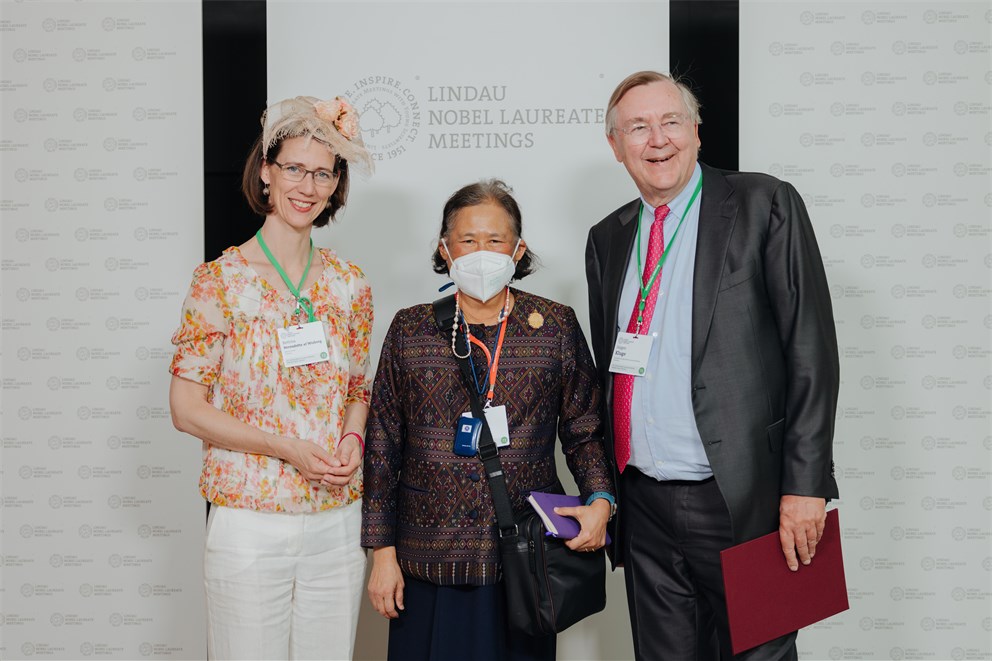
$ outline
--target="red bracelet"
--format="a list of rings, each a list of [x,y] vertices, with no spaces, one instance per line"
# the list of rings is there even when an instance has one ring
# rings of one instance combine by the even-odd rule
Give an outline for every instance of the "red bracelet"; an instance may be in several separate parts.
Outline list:
[[[340,440],[342,441],[349,436],[354,436],[358,441],[360,445],[360,449],[362,454],[364,455],[365,445],[363,437],[358,433],[353,431],[347,433],[342,436]]]

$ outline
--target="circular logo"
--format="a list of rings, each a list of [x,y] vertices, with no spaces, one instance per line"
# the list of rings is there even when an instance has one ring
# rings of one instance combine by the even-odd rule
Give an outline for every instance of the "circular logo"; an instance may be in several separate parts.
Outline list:
[[[80,652],[84,657],[88,657],[92,655],[94,651],[94,647],[92,643],[88,642],[83,642],[80,646]]]
[[[118,509],[122,503],[122,498],[118,495],[110,495],[107,500],[107,504],[110,509]]]
[[[85,347],[81,347],[77,349],[76,354],[77,359],[81,361],[87,361],[90,357],[90,350]]]
[[[899,587],[893,587],[890,591],[890,598],[894,601],[901,601],[904,597],[904,590]]]
[[[936,323],[936,318],[932,315],[924,315],[921,319],[921,323],[922,327],[929,330],[934,328]]]
[[[814,136],[810,133],[802,133],[799,138],[800,145],[805,148],[812,146],[814,142]]]
[[[873,627],[873,619],[869,617],[864,617],[859,620],[859,626],[862,630],[867,631],[871,630]]]
[[[783,106],[779,103],[773,103],[769,105],[768,111],[772,117],[779,117],[783,112]]]
[[[932,132],[928,132],[923,135],[922,140],[924,146],[930,147],[936,145],[938,139],[936,134]]]
[[[895,285],[890,289],[890,293],[893,298],[900,299],[904,297],[906,292],[904,285]]]
[[[961,481],[965,479],[966,475],[966,469],[962,466],[955,466],[951,472],[953,479],[957,481]]]
[[[836,56],[843,55],[845,51],[845,46],[843,42],[839,41],[833,41],[830,47],[831,53]]]
[[[872,255],[866,254],[861,257],[860,262],[863,268],[868,269],[872,268],[875,264],[875,259]],[[865,206],[873,206],[873,202],[872,204],[865,204]]]
[[[110,331],[116,331],[119,327],[119,319],[115,317],[108,317],[105,323],[105,327]]]
[[[48,379],[46,383],[49,389],[54,391],[60,389],[61,385],[61,381],[59,377],[52,376]]]
[[[932,24],[936,22],[937,18],[937,12],[932,9],[928,9],[923,14],[923,18],[924,22],[928,24]]]
[[[145,168],[141,167],[138,167],[133,170],[133,176],[135,180],[140,181],[144,181],[147,176],[147,172]]]
[[[906,110],[906,103],[898,101],[892,104],[891,109],[892,113],[897,116],[901,116],[905,114]]]
[[[151,644],[147,642],[142,642],[139,646],[139,653],[143,656],[147,656],[151,655],[153,649]]]
[[[25,228],[18,228],[15,232],[15,237],[17,241],[23,243],[29,240],[30,235],[29,231]]]
[[[958,542],[964,540],[966,536],[965,528],[959,526],[952,529],[951,534],[953,540]]]
[[[85,109],[81,107],[77,107],[73,112],[73,117],[75,121],[80,122],[85,121],[87,117],[87,113]]]
[[[932,71],[928,71],[923,74],[922,78],[923,82],[927,85],[934,85],[937,81],[937,76],[936,72]]]
[[[23,524],[19,529],[19,533],[21,537],[26,539],[33,537],[33,527],[27,524]]]
[[[109,437],[108,436],[106,443],[108,448],[114,450],[121,448],[121,440],[119,436],[114,435]]]
[[[51,555],[49,561],[50,566],[54,568],[58,568],[62,566],[64,562],[63,555],[55,553]]]
[[[935,506],[935,498],[927,496],[922,498],[920,504],[922,509],[926,511],[931,511]]]
[[[953,48],[955,53],[961,55],[965,55],[968,51],[968,45],[966,41],[962,40],[957,40],[954,44]]]
[[[781,42],[776,42],[769,43],[768,52],[773,56],[779,56],[783,51],[783,46]]]
[[[152,592],[152,589],[150,585],[146,583],[142,583],[138,588],[138,593],[141,597],[145,598],[151,596]]]
[[[26,347],[20,347],[17,351],[17,355],[18,359],[22,361],[26,361],[30,359],[31,355],[30,349]]]
[[[830,111],[833,116],[839,116],[843,115],[845,111],[845,107],[843,103],[839,102],[833,102],[830,107]]]
[[[839,285],[831,285],[830,289],[831,297],[835,299],[842,298],[844,294],[844,290],[843,286]]]
[[[800,22],[804,25],[808,25],[812,24],[814,20],[814,15],[812,11],[802,11],[799,18]]]
[[[863,73],[860,79],[862,84],[866,86],[871,86],[875,83],[876,77],[873,72],[868,71]]]
[[[955,345],[952,350],[952,356],[956,359],[964,359],[967,355],[967,348],[963,345]]]
[[[905,418],[905,408],[901,406],[896,406],[891,408],[890,413],[891,417],[896,420],[901,420]]]
[[[875,324],[875,320],[873,316],[869,315],[863,315],[860,320],[860,324],[863,329],[869,329],[873,328]]]
[[[111,625],[112,626],[116,627],[121,625],[123,621],[123,616],[119,613],[115,612],[110,615],[108,620]]]
[[[862,12],[861,17],[862,22],[866,25],[870,25],[875,23],[876,17],[875,12],[868,10]]]
[[[901,55],[905,54],[906,50],[906,43],[900,40],[896,41],[892,44],[892,52],[897,55]]]
[[[814,75],[810,72],[804,72],[800,74],[799,82],[803,86],[809,86],[813,84],[814,80]]]
[[[14,112],[14,118],[16,122],[21,123],[27,120],[28,115],[27,111],[23,108],[17,108]]]
[[[91,584],[87,583],[82,583],[79,588],[79,593],[82,597],[87,598],[93,595],[93,588]]]
[[[91,415],[91,410],[87,406],[82,406],[77,409],[77,417],[81,420],[88,420]]]
[[[840,163],[835,163],[830,166],[830,174],[834,177],[839,177],[843,176],[844,172],[844,166]]]
[[[49,448],[53,450],[57,450],[61,449],[62,445],[62,440],[58,435],[54,435],[49,438],[47,442]]]
[[[873,509],[874,505],[874,500],[870,497],[866,496],[861,498],[859,502],[861,509],[865,510],[869,510]]]
[[[953,110],[958,116],[967,114],[968,106],[966,102],[962,101],[957,101],[953,106]]]
[[[143,361],[149,358],[150,353],[147,347],[138,347],[135,351],[135,357],[139,360]]]
[[[117,80],[111,77],[108,77],[103,80],[102,85],[104,90],[108,92],[114,91],[117,86]]]
[[[146,228],[139,227],[134,230],[133,235],[135,239],[140,242],[146,240],[148,236],[148,232]]]
[[[146,110],[142,107],[137,107],[133,109],[132,115],[133,119],[137,121],[144,121],[147,116]]]
[[[925,375],[921,380],[921,384],[923,388],[927,390],[931,390],[935,387],[936,383],[936,379],[931,375]]]
[[[58,495],[51,495],[48,502],[51,509],[58,509],[62,507],[63,501],[62,497]]]
[[[48,152],[54,152],[57,148],[57,140],[53,138],[48,138],[44,140],[43,145],[44,149]]]
[[[112,390],[117,390],[120,386],[120,382],[119,378],[111,376],[113,377],[108,377],[106,381],[106,385],[107,389]]]
[[[89,290],[85,287],[78,287],[75,292],[75,297],[78,301],[83,302],[89,299]]]
[[[121,567],[122,563],[122,558],[119,554],[111,554],[108,558],[108,565],[112,568],[117,568]]]
[[[105,17],[101,23],[102,29],[105,31],[113,31],[116,26],[116,20],[112,17]]]
[[[90,466],[86,465],[81,465],[77,470],[77,474],[81,479],[86,480],[92,478],[92,470]]]
[[[105,138],[102,144],[105,151],[111,152],[117,150],[117,141],[114,137]]]
[[[901,541],[905,536],[905,529],[899,526],[895,526],[890,531],[890,538],[896,541]]]
[[[23,63],[26,59],[27,55],[25,50],[21,48],[13,50],[13,58],[15,62],[19,63]]]
[[[894,647],[889,650],[890,659],[893,661],[903,661],[905,658],[905,653],[902,647]]]
[[[136,410],[136,417],[140,420],[146,420],[150,415],[150,409],[146,406],[139,406]],[[139,470],[139,477],[140,475],[140,468]]]
[[[108,257],[105,261],[105,269],[112,272],[117,270],[119,266],[119,262],[116,258]]]
[[[51,32],[55,30],[56,26],[56,20],[50,17],[46,18],[42,21],[42,29],[46,32]]]
[[[869,193],[864,193],[861,198],[861,203],[863,207],[870,208],[874,206],[876,201],[875,196]]]
[[[146,50],[141,47],[135,47],[132,51],[132,56],[135,61],[141,61],[145,59],[146,55]]]
[[[871,557],[865,556],[860,559],[859,564],[860,568],[865,571],[871,571],[874,567],[874,561]]]
[[[143,301],[147,299],[149,294],[148,289],[144,287],[139,287],[135,289],[134,294],[135,298],[139,301]]]
[[[74,61],[78,62],[82,62],[86,57],[86,51],[81,48],[75,48],[72,52],[72,57]]]
[[[137,476],[141,479],[148,479],[151,473],[151,469],[146,465],[142,465],[137,468],[136,472]]]
[[[79,537],[83,539],[88,539],[92,537],[92,527],[88,524],[84,524],[79,527],[78,532]],[[83,596],[89,596],[84,594]]]
[[[30,479],[33,475],[33,470],[30,466],[26,465],[22,465],[19,469],[19,476],[23,479]]]
[[[925,631],[932,631],[935,626],[935,622],[933,618],[929,617],[923,617],[920,622],[920,628]]]
[[[902,345],[894,345],[891,349],[890,354],[893,358],[898,359],[902,359],[905,355],[905,347]]]
[[[936,444],[934,437],[930,436],[926,436],[921,439],[921,447],[925,450],[930,451],[935,448]]]
[[[870,436],[863,436],[860,440],[860,447],[864,450],[870,450],[874,448],[874,439]]]
[[[406,152],[406,146],[412,144],[419,134],[420,120],[420,107],[415,94],[398,80],[385,76],[371,76],[353,84],[350,100],[359,112],[362,134],[366,147],[372,154],[375,160],[391,160]]]
[[[862,389],[869,390],[873,388],[875,384],[873,377],[869,376],[865,376],[860,379],[860,384]]]
[[[21,645],[21,653],[25,656],[33,656],[35,651],[35,647],[31,642],[26,642]]]

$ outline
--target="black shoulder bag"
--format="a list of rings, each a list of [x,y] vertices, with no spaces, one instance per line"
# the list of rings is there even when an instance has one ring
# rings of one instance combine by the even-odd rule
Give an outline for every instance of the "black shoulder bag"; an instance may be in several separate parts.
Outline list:
[[[606,575],[605,554],[603,548],[591,553],[571,551],[561,539],[548,536],[540,517],[531,508],[515,518],[497,450],[479,398],[472,385],[474,379],[467,359],[457,359],[468,389],[473,416],[483,422],[478,452],[487,474],[497,519],[503,583],[508,621],[512,629],[533,636],[556,634],[588,616],[603,610],[606,603],[605,579]],[[434,301],[435,319],[443,333],[452,327],[455,308],[453,295]],[[464,355],[468,347],[463,335],[457,338],[460,352]]]

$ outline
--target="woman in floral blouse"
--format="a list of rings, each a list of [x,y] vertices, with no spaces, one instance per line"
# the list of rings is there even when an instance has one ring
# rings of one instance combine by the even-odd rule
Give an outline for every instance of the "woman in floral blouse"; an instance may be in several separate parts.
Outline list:
[[[359,543],[363,439],[369,399],[368,354],[372,320],[371,291],[362,272],[331,249],[313,247],[311,229],[327,225],[346,202],[351,172],[371,173],[372,164],[361,140],[356,112],[343,98],[325,101],[298,96],[273,105],[262,115],[263,132],[250,151],[241,186],[250,205],[265,221],[253,239],[196,268],[174,342],[170,403],[175,427],[204,441],[200,493],[211,503],[204,564],[208,611],[208,649],[210,658],[351,658],[366,560]]]
[[[388,657],[392,660],[554,660],[555,636],[531,637],[508,630],[504,623],[495,513],[489,484],[480,458],[454,452],[455,430],[461,415],[470,410],[469,390],[454,354],[456,334],[468,335],[476,383],[472,384],[491,412],[487,416],[496,438],[509,437],[499,456],[514,510],[527,507],[525,500],[531,491],[564,492],[555,465],[556,436],[585,505],[559,510],[580,520],[581,533],[567,544],[577,551],[591,551],[604,546],[606,525],[614,503],[612,483],[603,450],[599,387],[591,356],[572,308],[508,286],[511,278],[522,278],[532,271],[532,257],[521,237],[521,213],[507,186],[496,179],[467,186],[454,193],[445,206],[434,264],[436,272],[448,274],[458,286],[455,327],[439,328],[430,303],[398,311],[387,333],[373,387],[365,462],[366,492],[363,504],[362,545],[375,549],[368,591],[372,606],[390,621]]]

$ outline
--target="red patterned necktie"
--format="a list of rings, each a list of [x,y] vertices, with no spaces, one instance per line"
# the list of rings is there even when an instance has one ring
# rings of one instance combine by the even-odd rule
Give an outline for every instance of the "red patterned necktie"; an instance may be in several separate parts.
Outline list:
[[[622,473],[630,458],[631,414],[634,376],[625,374],[614,374],[613,410],[614,447],[618,469]],[[650,229],[646,260],[641,277],[641,282],[646,284],[664,252],[664,220],[670,209],[664,205],[655,209],[655,219]],[[660,271],[648,293],[642,319],[641,330],[647,332],[650,327],[660,287],[661,277]],[[627,328],[627,333],[634,333],[637,329],[638,309],[642,294],[639,291]]]

